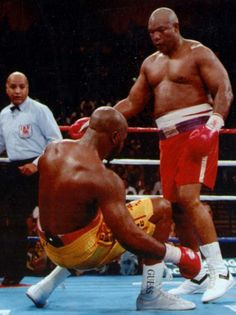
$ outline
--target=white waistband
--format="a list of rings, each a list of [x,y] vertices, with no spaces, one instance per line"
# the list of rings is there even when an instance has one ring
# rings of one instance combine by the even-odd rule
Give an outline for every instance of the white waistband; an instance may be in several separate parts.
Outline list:
[[[196,105],[189,107],[183,108],[172,111],[156,119],[156,122],[158,129],[161,129],[176,125],[178,123],[186,121],[191,119],[209,115],[209,117],[212,113],[213,109],[211,105],[207,103]]]

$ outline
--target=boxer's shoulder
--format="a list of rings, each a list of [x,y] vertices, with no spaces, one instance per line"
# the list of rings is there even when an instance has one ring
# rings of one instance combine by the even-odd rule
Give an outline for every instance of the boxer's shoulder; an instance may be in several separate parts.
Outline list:
[[[100,178],[99,182],[101,186],[105,191],[107,193],[111,192],[112,191],[120,191],[120,192],[124,190],[124,184],[121,178],[113,171],[109,169],[105,169],[102,173],[97,174]]]

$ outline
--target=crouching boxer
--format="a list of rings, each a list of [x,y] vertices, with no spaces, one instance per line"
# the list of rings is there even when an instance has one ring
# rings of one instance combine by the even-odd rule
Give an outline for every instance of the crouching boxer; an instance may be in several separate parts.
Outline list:
[[[67,140],[49,145],[39,161],[40,182],[39,187],[39,217],[38,228],[41,241],[48,256],[57,266],[48,276],[37,284],[30,287],[26,294],[34,302],[37,307],[43,307],[52,291],[74,270],[82,271],[101,267],[117,259],[127,250],[144,258],[142,287],[136,305],[138,310],[154,309],[175,310],[195,309],[195,304],[161,290],[161,281],[164,269],[164,261],[172,262],[178,266],[183,276],[187,278],[191,278],[197,275],[200,269],[200,259],[196,253],[185,247],[175,247],[166,243],[171,229],[171,206],[167,200],[160,198],[137,200],[125,205],[125,190],[123,182],[118,175],[104,166],[103,159],[109,160],[122,150],[127,133],[127,122],[121,113],[110,107],[101,107],[94,111],[90,119],[88,127],[83,137],[79,140]]]

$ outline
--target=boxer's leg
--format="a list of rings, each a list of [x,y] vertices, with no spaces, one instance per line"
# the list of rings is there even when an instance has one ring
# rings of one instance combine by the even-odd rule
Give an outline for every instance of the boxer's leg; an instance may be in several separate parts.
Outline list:
[[[71,273],[68,269],[57,266],[51,273],[36,284],[31,286],[27,291],[26,294],[33,302],[36,306],[36,307],[41,308],[45,306],[47,302],[47,300],[56,287],[62,283]]]
[[[204,293],[202,297],[202,302],[205,303],[214,301],[222,296],[235,285],[235,281],[233,277],[228,269],[224,264],[219,244],[218,242],[211,243],[200,246],[200,249],[204,256],[205,256],[209,272],[209,283],[207,289]]]
[[[188,218],[188,222],[191,222],[193,228],[201,244],[200,249],[204,257],[205,257],[209,272],[209,281],[207,289],[202,297],[202,302],[206,303],[217,299],[224,295],[234,284],[234,279],[225,265],[221,253],[214,224],[210,214],[199,199],[201,186],[200,184],[192,184],[190,185],[183,185],[178,188],[178,204],[185,212],[185,214]]]
[[[137,310],[157,309],[168,310],[184,310],[191,309],[195,308],[195,304],[170,294],[161,290],[161,286],[164,269],[164,261],[159,261],[147,259],[144,259],[143,272],[141,291],[138,297],[136,302]],[[167,200],[159,198],[152,199],[153,214],[149,220],[151,222],[156,225],[153,235],[151,235],[159,241],[163,243],[167,241],[170,233],[172,222],[172,218],[171,205]],[[181,254],[177,249],[171,246],[167,246],[167,255],[174,260],[179,261]]]
[[[169,293],[177,295],[186,294],[190,294],[203,293],[207,288],[209,278],[205,268],[203,264],[201,254],[199,248],[199,241],[196,234],[185,215],[184,211],[179,208],[176,204],[172,204],[173,214],[173,219],[175,223],[175,233],[179,240],[181,245],[186,246],[194,250],[198,253],[201,263],[201,269],[198,275],[192,279],[187,279],[180,284],[179,286],[168,291]]]

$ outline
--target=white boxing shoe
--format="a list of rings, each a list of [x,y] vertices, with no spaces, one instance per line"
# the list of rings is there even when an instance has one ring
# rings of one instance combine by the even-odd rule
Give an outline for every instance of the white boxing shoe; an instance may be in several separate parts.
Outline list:
[[[58,266],[53,270],[52,270],[50,274],[36,284],[31,286],[27,291],[26,293],[27,297],[31,299],[32,301],[36,306],[36,307],[40,308],[44,307],[47,303],[48,298],[58,285],[62,284],[69,275],[71,275],[71,271],[65,268]]]
[[[215,272],[211,272],[211,273],[207,290],[206,290],[201,299],[203,303],[206,303],[214,301],[222,296],[235,285],[235,280],[234,278],[228,270],[227,275],[220,274]]]
[[[187,294],[191,295],[192,294],[200,294],[205,292],[207,288],[209,281],[209,277],[206,273],[200,280],[192,279],[188,279],[183,282],[176,288],[174,288],[168,291],[171,294],[178,295]]]
[[[195,304],[189,301],[183,299],[177,296],[170,294],[159,289],[154,289],[153,287],[153,291],[152,294],[148,294],[140,293],[138,297],[136,302],[136,306],[137,310],[188,310],[193,309],[197,306]]]
[[[32,300],[36,307],[40,308],[44,307],[47,303],[47,300],[51,292],[50,292],[43,290],[41,281],[36,284],[31,286],[30,286],[26,293],[26,296],[30,299]]]

